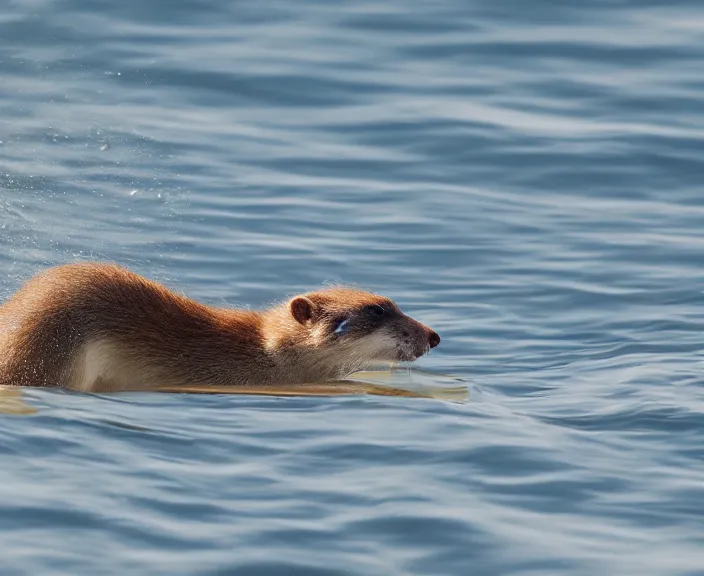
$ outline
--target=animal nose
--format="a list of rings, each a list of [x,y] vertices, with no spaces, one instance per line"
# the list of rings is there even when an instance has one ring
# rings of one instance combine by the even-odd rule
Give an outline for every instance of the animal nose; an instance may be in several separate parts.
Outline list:
[[[431,330],[428,337],[430,348],[434,348],[439,345],[440,341],[440,337],[436,332]]]

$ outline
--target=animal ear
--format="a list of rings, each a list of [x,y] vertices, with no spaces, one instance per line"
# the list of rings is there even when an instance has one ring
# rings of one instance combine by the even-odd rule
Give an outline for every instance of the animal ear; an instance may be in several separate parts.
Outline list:
[[[313,319],[314,309],[314,305],[312,301],[304,296],[299,296],[292,300],[289,305],[290,312],[294,319],[301,324],[305,325]]]

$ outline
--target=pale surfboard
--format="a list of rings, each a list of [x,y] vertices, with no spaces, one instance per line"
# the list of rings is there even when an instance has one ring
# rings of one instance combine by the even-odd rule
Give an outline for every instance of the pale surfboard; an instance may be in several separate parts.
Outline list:
[[[38,411],[24,400],[23,388],[0,387],[0,414],[19,415],[27,415],[36,413]]]
[[[283,386],[209,386],[205,385],[173,386],[163,386],[149,389],[145,391],[167,393],[196,394],[227,394],[288,397],[369,395],[416,398],[430,398],[453,402],[462,402],[468,400],[469,392],[462,379],[452,376],[415,370],[397,370],[360,371],[344,381],[318,384],[302,384]],[[23,415],[35,414],[37,410],[25,401],[24,389],[19,387],[0,387],[0,414]]]
[[[210,386],[206,385],[174,386],[162,386],[154,389],[159,392],[178,393],[223,394],[278,396],[333,396],[368,395],[439,399],[458,402],[466,400],[469,394],[467,386],[459,378],[447,375],[424,372],[417,370],[375,370],[355,373],[346,380],[336,382],[313,384],[296,384],[283,386],[273,385],[249,386]]]

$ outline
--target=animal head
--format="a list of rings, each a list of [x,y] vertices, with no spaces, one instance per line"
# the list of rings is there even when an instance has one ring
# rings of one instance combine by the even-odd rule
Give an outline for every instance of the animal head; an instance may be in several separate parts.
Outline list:
[[[439,335],[433,330],[403,313],[393,301],[383,296],[348,288],[331,288],[295,297],[288,304],[288,309],[295,322],[307,331],[310,343],[317,348],[327,350],[334,358],[336,354],[340,361],[363,366],[375,362],[413,361],[441,343]]]

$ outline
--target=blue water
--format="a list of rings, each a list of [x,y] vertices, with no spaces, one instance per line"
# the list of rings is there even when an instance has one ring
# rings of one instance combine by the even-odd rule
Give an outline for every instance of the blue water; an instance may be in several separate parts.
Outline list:
[[[471,391],[467,402],[367,396],[307,398],[148,394],[92,395],[29,389],[19,400],[36,411],[33,415],[0,414],[0,574],[57,574],[390,576],[395,575],[704,575],[704,160],[704,5],[700,2],[493,2],[482,0],[339,2],[217,2],[213,0],[8,0],[0,12],[0,299],[8,297],[28,276],[50,264],[89,259],[116,261],[209,304],[258,307],[330,281],[353,283],[392,296],[404,310],[441,333],[442,345],[416,364],[425,372],[459,375]]]

